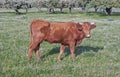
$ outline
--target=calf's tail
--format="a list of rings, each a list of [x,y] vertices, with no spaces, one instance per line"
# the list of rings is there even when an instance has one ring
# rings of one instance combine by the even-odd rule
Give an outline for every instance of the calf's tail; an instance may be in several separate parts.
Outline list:
[[[33,23],[32,21],[29,27],[30,31],[30,44],[31,44],[33,39],[32,38],[33,33],[32,32],[32,27]]]

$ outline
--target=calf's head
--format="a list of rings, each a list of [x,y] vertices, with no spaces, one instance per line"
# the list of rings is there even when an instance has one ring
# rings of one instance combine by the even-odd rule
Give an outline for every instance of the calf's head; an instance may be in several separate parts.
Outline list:
[[[95,23],[85,22],[81,22],[83,23],[79,23],[82,27],[82,31],[83,31],[86,38],[88,38],[92,35],[90,35],[90,31],[96,27]]]

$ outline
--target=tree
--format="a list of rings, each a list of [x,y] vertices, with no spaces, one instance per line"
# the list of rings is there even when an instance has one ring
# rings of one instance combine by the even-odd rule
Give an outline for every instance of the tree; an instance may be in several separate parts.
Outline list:
[[[42,7],[43,7],[43,3],[44,4],[42,0],[36,0],[38,1],[34,2],[34,8],[35,6],[38,10],[38,12],[40,12]]]
[[[108,15],[111,15],[112,9],[113,7],[118,8],[120,8],[120,0],[92,0],[91,3],[92,8],[94,6],[101,8],[103,8]]]
[[[48,12],[48,13],[52,13],[50,12],[54,13],[54,9],[57,5],[58,4],[58,0],[47,0],[45,3],[46,8],[47,6]]]
[[[28,12],[28,8],[31,8],[31,5],[28,3],[21,1],[19,2],[13,2],[13,7],[15,11],[17,14],[26,13]],[[25,12],[21,12],[20,9],[23,9],[24,11]]]
[[[77,7],[81,7],[83,12],[84,10],[85,12],[86,8],[90,2],[92,0],[75,0],[75,6]]]
[[[63,9],[65,6],[65,2],[63,1],[58,1],[57,6],[55,7],[59,8],[61,13],[62,13]]]

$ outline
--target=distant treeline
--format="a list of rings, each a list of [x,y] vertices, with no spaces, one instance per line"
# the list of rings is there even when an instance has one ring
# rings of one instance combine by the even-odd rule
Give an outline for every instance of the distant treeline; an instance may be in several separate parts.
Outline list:
[[[102,11],[107,13],[109,15],[111,14],[113,6],[115,8],[119,8],[120,6],[120,0],[109,0],[111,1],[107,0],[1,0],[0,3],[0,8],[14,9],[16,13],[20,14],[18,13],[20,13],[19,9],[24,9],[26,14],[29,8],[38,8],[36,9],[41,10],[41,8],[47,8],[47,12],[49,13],[53,13],[56,11],[53,9],[57,8],[60,9],[61,14],[62,13],[64,8],[68,8],[70,13],[71,13],[72,9],[75,8],[81,8],[84,13],[87,9],[85,8],[94,8],[95,13],[96,11],[97,13],[98,9],[102,9]]]

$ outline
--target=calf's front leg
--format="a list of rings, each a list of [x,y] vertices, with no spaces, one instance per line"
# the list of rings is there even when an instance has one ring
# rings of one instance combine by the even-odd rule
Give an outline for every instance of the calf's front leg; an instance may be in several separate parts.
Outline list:
[[[72,57],[73,62],[76,58],[75,55],[75,42],[71,42],[69,46],[70,48],[70,50]]]
[[[60,50],[60,52],[58,56],[58,61],[61,61],[61,57],[64,51],[65,47],[64,45],[61,45]]]

